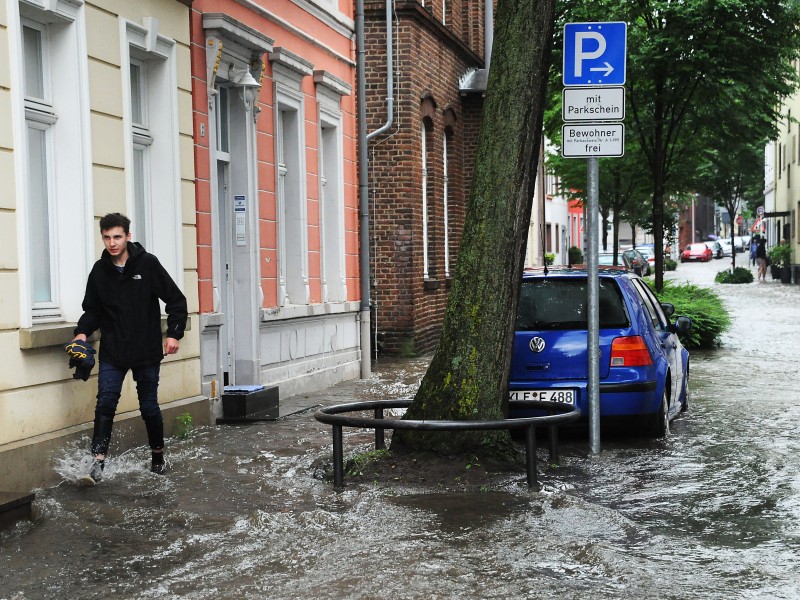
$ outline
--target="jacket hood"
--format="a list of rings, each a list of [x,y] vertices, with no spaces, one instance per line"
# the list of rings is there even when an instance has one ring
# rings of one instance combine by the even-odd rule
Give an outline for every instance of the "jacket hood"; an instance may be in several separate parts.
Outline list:
[[[141,243],[129,241],[127,246],[128,258],[126,265],[131,264],[143,254],[145,253],[145,250]],[[107,262],[113,266],[113,261],[111,260],[111,256],[105,248],[101,255],[101,259]]]

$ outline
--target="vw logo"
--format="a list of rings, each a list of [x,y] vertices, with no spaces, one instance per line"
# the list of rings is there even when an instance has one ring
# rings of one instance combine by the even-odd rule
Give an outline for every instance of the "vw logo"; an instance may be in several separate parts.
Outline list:
[[[530,341],[529,346],[531,351],[537,353],[543,351],[545,347],[545,342],[543,338],[539,337],[533,337]]]

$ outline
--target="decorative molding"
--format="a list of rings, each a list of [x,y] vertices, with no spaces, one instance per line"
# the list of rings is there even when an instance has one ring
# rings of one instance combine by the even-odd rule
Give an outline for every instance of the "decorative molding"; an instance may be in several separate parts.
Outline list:
[[[352,86],[346,82],[338,78],[327,71],[323,70],[313,70],[313,79],[315,84],[326,88],[341,96],[348,96],[352,94]]]
[[[236,42],[240,45],[256,54],[261,54],[272,51],[274,40],[257,30],[225,14],[219,13],[205,13],[203,17],[203,26],[207,37],[217,37],[223,39],[229,39]]]
[[[311,76],[313,73],[313,64],[299,56],[281,47],[276,47],[273,51],[269,53],[269,59],[271,63],[280,65],[290,70],[303,76]]]

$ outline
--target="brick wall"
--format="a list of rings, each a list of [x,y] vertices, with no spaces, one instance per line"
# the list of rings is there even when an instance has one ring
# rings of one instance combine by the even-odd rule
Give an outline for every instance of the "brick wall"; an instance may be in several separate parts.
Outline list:
[[[469,68],[482,68],[483,20],[482,2],[454,0],[446,3],[445,21],[442,25],[442,2],[427,2],[428,10],[413,0],[399,1],[395,3],[396,17],[393,32],[395,44],[395,118],[391,131],[370,141],[368,150],[370,203],[372,298],[376,307],[372,317],[382,353],[428,352],[437,344],[449,288],[445,262],[444,175],[444,136],[448,135],[448,240],[450,276],[453,275],[463,224],[482,106],[481,97],[460,96],[458,83]],[[365,6],[367,119],[369,132],[378,129],[386,120],[385,3],[368,1]],[[426,134],[429,277],[424,279],[422,137]]]

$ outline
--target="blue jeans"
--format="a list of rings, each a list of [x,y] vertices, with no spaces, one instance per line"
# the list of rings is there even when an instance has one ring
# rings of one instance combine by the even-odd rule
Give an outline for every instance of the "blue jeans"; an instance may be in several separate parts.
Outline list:
[[[92,453],[105,455],[108,449],[114,418],[121,393],[122,386],[128,369],[119,368],[106,362],[99,362],[98,389],[92,444]],[[160,363],[130,368],[136,383],[140,411],[147,430],[149,444],[152,450],[159,450],[163,448],[163,420],[158,402],[157,390],[159,382]]]

